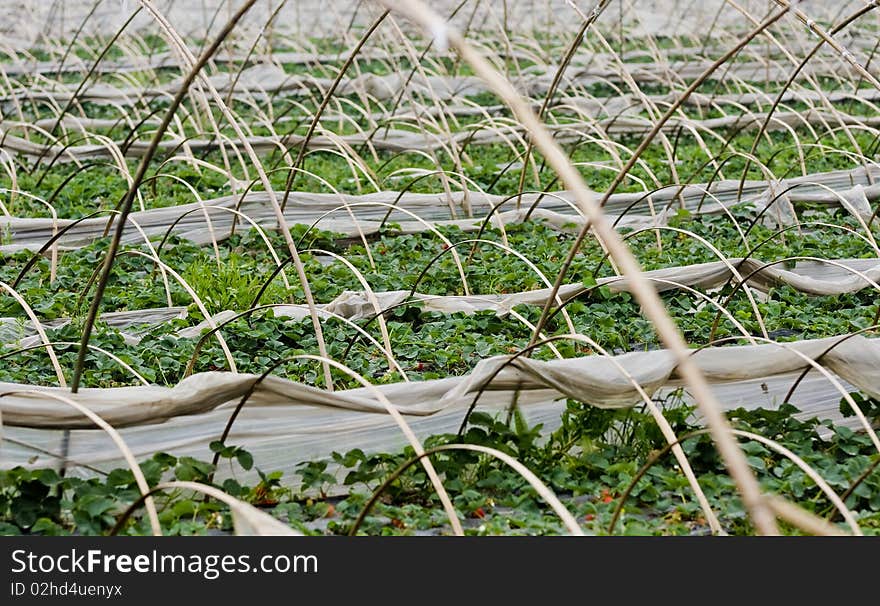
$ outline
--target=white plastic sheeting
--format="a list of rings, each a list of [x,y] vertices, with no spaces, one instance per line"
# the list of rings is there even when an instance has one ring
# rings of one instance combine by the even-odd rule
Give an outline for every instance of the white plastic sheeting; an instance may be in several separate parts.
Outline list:
[[[523,193],[518,210],[515,197],[476,192],[422,193],[382,191],[363,195],[291,192],[284,214],[289,224],[304,224],[354,237],[377,233],[385,219],[400,226],[402,234],[427,231],[426,221],[435,227],[454,225],[466,231],[478,230],[492,210],[491,225],[522,222],[527,218],[541,219],[557,229],[575,229],[584,223],[570,192]],[[880,198],[880,185],[873,184],[880,176],[880,168],[872,166],[869,170],[860,168],[819,173],[775,181],[745,181],[739,198],[740,181],[722,180],[709,184],[671,186],[652,193],[623,193],[611,195],[604,210],[622,228],[635,229],[665,224],[670,214],[683,207],[693,212],[717,214],[738,201],[761,208],[773,203],[767,214],[771,216],[776,207],[800,201],[841,207],[865,221],[873,214],[870,203]],[[169,207],[132,212],[123,235],[123,243],[143,242],[143,236],[159,236],[170,232],[203,245],[228,237],[235,222],[239,231],[248,231],[252,224],[228,210],[238,210],[259,226],[270,227],[276,225],[276,217],[267,192],[251,192],[246,195],[233,195]],[[0,216],[0,229],[7,243],[0,245],[0,254],[24,249],[37,250],[62,229],[76,222],[70,219],[34,218]],[[81,220],[67,230],[55,243],[59,250],[83,246],[103,236],[108,225],[108,218],[100,216]],[[461,218],[470,211],[472,218]],[[776,195],[787,190],[785,197]]]
[[[357,447],[380,452],[402,445],[402,437],[373,390],[364,388],[330,392],[272,376],[258,384],[256,375],[211,372],[194,375],[173,387],[148,386],[82,390],[76,395],[65,389],[0,383],[0,410],[4,425],[2,466],[28,462],[50,464],[52,458],[22,444],[57,453],[62,429],[72,428],[70,458],[75,464],[115,464],[119,458],[107,436],[72,408],[45,394],[60,393],[92,409],[120,431],[137,456],[147,456],[160,450],[209,457],[208,444],[219,437],[234,408],[245,394],[253,390],[228,441],[251,450],[259,467],[291,472],[299,461]],[[521,395],[518,402],[530,420],[557,424],[562,398],[571,398],[596,406],[610,408],[630,406],[641,401],[632,381],[636,381],[649,394],[681,385],[672,355],[663,349],[608,357],[599,355],[548,361],[519,358],[499,370],[509,358],[497,357],[484,360],[469,375],[414,383],[406,382],[375,386],[423,434],[455,430],[480,389],[486,390],[478,406],[496,410],[509,406],[517,389]],[[776,405],[798,375],[816,360],[849,388],[853,386],[869,396],[880,397],[880,341],[856,336],[848,338],[837,337],[788,343],[705,348],[694,352],[694,358],[727,407]],[[813,370],[812,378],[797,391],[793,401],[812,414],[835,415],[840,392]]]

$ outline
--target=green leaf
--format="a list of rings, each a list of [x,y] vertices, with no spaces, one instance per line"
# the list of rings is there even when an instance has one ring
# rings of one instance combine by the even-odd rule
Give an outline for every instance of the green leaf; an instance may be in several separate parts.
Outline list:
[[[236,455],[236,459],[244,470],[250,470],[253,466],[254,462],[253,457],[250,452],[243,450],[239,450]]]

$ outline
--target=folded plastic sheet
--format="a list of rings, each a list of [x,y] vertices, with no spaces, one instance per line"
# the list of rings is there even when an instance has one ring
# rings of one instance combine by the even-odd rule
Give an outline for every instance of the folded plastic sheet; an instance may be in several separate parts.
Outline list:
[[[420,416],[435,414],[461,398],[471,397],[481,390],[531,390],[552,389],[560,395],[602,408],[628,407],[641,400],[633,381],[650,394],[668,383],[678,381],[676,360],[664,349],[610,356],[599,355],[543,361],[520,357],[508,363],[506,356],[484,359],[466,376],[419,382],[406,382],[332,392],[273,376],[258,383],[258,376],[244,373],[206,372],[189,376],[173,387],[151,386],[81,389],[76,395],[63,388],[0,383],[0,409],[4,425],[51,429],[75,429],[93,426],[91,422],[72,407],[45,394],[62,394],[90,408],[114,427],[160,423],[176,416],[201,414],[250,394],[248,407],[310,406],[341,409],[373,414],[387,414],[385,406],[375,393],[380,390],[403,415]],[[822,359],[820,364],[870,396],[880,398],[880,342],[857,335],[850,338],[836,337],[787,343],[775,343],[729,347],[709,347],[696,351],[694,359],[710,383],[745,380],[799,371],[809,366],[809,360]]]
[[[161,451],[210,458],[209,443],[217,439],[243,395],[254,388],[228,440],[251,450],[259,468],[292,472],[298,462],[356,448],[376,452],[400,447],[405,441],[374,391],[367,388],[330,392],[271,376],[255,387],[255,375],[210,372],[191,376],[172,388],[153,386],[82,390],[77,394],[58,388],[0,383],[0,407],[3,423],[2,464],[54,465],[60,449],[62,429],[71,428],[69,457],[74,465],[113,466],[120,458],[109,438],[71,407],[46,394],[62,394],[90,408],[118,429],[139,458]],[[596,355],[564,360],[542,361],[520,358],[501,369],[507,358],[491,358],[479,363],[469,375],[422,382],[406,382],[375,386],[405,417],[419,436],[455,431],[480,390],[486,390],[477,400],[479,410],[500,411],[510,406],[518,392],[517,402],[530,422],[543,422],[548,430],[557,426],[566,398],[605,408],[629,407],[641,401],[632,381],[636,381],[651,396],[682,386],[673,358],[665,349],[607,357]],[[694,353],[694,358],[726,408],[778,405],[798,375],[816,360],[834,376],[845,390],[855,389],[874,397],[880,397],[880,341],[857,336],[847,339],[839,337],[790,343],[705,348]],[[837,403],[841,395],[836,386],[813,369],[791,400],[809,414],[840,419]]]
[[[476,131],[463,130],[450,133],[416,132],[399,129],[381,129],[378,133],[368,132],[335,136],[316,135],[308,138],[307,149],[337,149],[341,143],[354,149],[366,145],[377,151],[442,150],[452,142],[462,146],[505,142],[511,139],[509,127],[502,130],[487,127]],[[112,146],[99,144],[51,145],[40,144],[0,129],[3,150],[9,153],[62,163],[100,158],[111,158],[120,153],[129,158],[136,158],[145,155],[151,145],[148,140],[118,141]],[[548,126],[555,139],[561,143],[577,141],[585,130],[600,128],[610,136],[631,135],[643,135],[652,129],[653,123],[644,117],[636,115],[618,115]],[[765,129],[771,131],[807,125],[821,126],[834,122],[860,128],[880,127],[880,116],[853,116],[840,112],[834,113],[817,110],[808,110],[801,112],[775,112]],[[702,132],[729,129],[756,129],[764,125],[767,114],[758,112],[708,119],[672,118],[663,126],[664,130],[673,132],[682,128]],[[269,153],[280,148],[297,148],[305,144],[305,137],[296,133],[276,136],[248,136],[247,141],[257,153]],[[192,154],[218,148],[217,142],[209,138],[191,138],[186,140],[186,147]],[[170,152],[180,148],[183,140],[169,137],[158,144],[159,152]],[[231,139],[223,145],[242,151],[244,147],[239,139]],[[512,129],[522,135],[526,133],[521,127]]]
[[[558,229],[577,229],[584,220],[571,193],[563,191],[541,194],[527,192],[522,195],[517,209],[516,198],[478,192],[422,193],[382,191],[363,195],[292,192],[284,213],[288,224],[304,224],[354,237],[373,234],[390,221],[399,225],[403,233],[423,232],[432,227],[453,226],[470,231],[478,230],[491,212],[490,225],[518,223],[528,219],[539,219]],[[880,168],[839,170],[774,181],[747,181],[742,186],[738,180],[723,180],[708,184],[673,186],[651,193],[622,193],[612,195],[605,206],[605,212],[619,228],[636,229],[665,224],[668,216],[683,207],[695,213],[717,214],[741,200],[758,208],[777,205],[775,192],[787,191],[788,201],[841,207],[865,220],[872,214],[871,204],[880,199]],[[245,196],[233,195],[175,206],[132,212],[123,235],[123,243],[143,242],[143,237],[162,236],[169,232],[201,244],[228,237],[235,222],[239,231],[248,231],[253,223],[269,228],[278,223],[267,192],[252,192]],[[107,216],[79,220],[61,219],[0,216],[0,229],[6,242],[0,246],[0,253],[38,249],[63,228],[70,227],[55,243],[59,249],[78,248],[103,236],[108,224]],[[232,210],[237,210],[248,219],[236,215]]]
[[[778,286],[787,286],[812,295],[835,295],[855,292],[868,288],[880,289],[880,259],[802,260],[792,268],[785,268],[782,264],[768,265],[758,260],[734,258],[722,261],[653,270],[643,273],[660,293],[687,287],[710,290],[729,282],[737,285],[742,279],[749,288],[765,293]],[[475,314],[484,311],[492,311],[501,316],[508,315],[518,305],[544,305],[552,290],[544,288],[509,294],[433,295],[402,290],[380,292],[346,291],[328,303],[320,303],[315,306],[322,318],[337,316],[351,320],[373,318],[379,311],[386,313],[403,304],[417,305],[426,312]],[[166,307],[105,313],[101,315],[101,321],[119,330],[126,344],[137,344],[146,329],[188,315],[185,307]],[[0,317],[0,344],[22,348],[35,346],[42,342],[32,323],[24,318]],[[238,312],[226,309],[195,325],[175,332],[178,338],[197,338],[205,331],[232,319]],[[299,320],[309,317],[309,307],[303,304],[279,304],[269,309],[275,317]],[[596,282],[614,292],[629,291],[629,280],[624,277],[600,277]],[[563,284],[557,294],[559,300],[566,301],[591,290],[583,284]],[[58,328],[69,324],[70,320],[63,318],[42,323],[43,328]],[[705,304],[695,300],[695,305]]]
[[[341,79],[336,88],[336,95],[368,95],[380,101],[395,100],[404,86],[414,95],[444,101],[458,97],[474,96],[491,91],[488,85],[476,76],[423,75],[409,78],[407,73],[392,72],[387,74],[366,73]],[[673,60],[666,64],[655,62],[616,63],[596,54],[589,65],[569,70],[565,83],[567,88],[580,89],[609,82],[621,82],[629,78],[638,82],[668,81],[670,72],[684,79],[694,79],[701,75],[712,62],[708,59]],[[306,75],[287,74],[281,67],[266,63],[245,68],[236,82],[234,73],[220,73],[210,76],[211,83],[222,95],[231,92],[250,97],[267,98],[271,95],[310,96],[316,90],[329,90],[333,79]],[[77,98],[82,101],[120,105],[132,105],[147,100],[172,96],[179,91],[180,79],[167,84],[147,87],[117,86],[102,82],[93,82],[79,91]],[[778,62],[768,65],[766,61],[752,60],[733,63],[709,76],[712,80],[736,78],[749,81],[785,82],[792,75],[793,65]],[[522,94],[530,98],[546,95],[555,77],[558,66],[548,65],[543,67],[535,66],[524,73],[510,75],[510,83]],[[61,85],[44,91],[34,90],[0,97],[0,101],[8,102],[14,97],[65,103],[78,91],[78,85]],[[829,66],[820,61],[807,63],[796,77],[802,81],[811,77],[826,77]],[[858,78],[859,72],[844,62],[834,66],[845,77]]]

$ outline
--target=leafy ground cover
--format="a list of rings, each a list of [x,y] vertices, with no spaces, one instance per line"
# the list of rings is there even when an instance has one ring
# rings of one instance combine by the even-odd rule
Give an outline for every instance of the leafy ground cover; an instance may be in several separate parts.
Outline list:
[[[341,255],[362,274],[374,291],[412,290],[431,295],[463,295],[462,283],[452,256],[441,254],[448,246],[431,233],[401,235],[392,227],[369,243],[373,267],[363,245],[327,232],[294,230],[310,242],[304,260],[317,301],[330,301],[347,290],[363,290],[357,275],[341,260],[321,260],[323,250]],[[393,351],[412,380],[464,374],[481,358],[517,352],[529,338],[532,330],[519,319],[486,311],[471,315],[423,311],[417,302],[394,307],[387,322]],[[243,311],[256,304],[270,305],[302,301],[302,291],[294,284],[286,291],[279,277],[272,278],[275,265],[255,232],[235,236],[221,244],[219,261],[212,249],[175,239],[161,254],[165,264],[184,269],[183,276],[212,314],[226,310]],[[847,295],[815,296],[781,285],[756,304],[767,330],[779,341],[832,336],[868,328],[877,322],[876,292],[869,288]],[[106,244],[100,242],[62,255],[55,283],[50,283],[50,260],[41,258],[17,287],[45,320],[73,319],[59,328],[46,328],[50,341],[72,343],[57,346],[63,368],[72,368],[87,288]],[[283,360],[310,351],[317,345],[309,322],[277,317],[269,308],[232,322],[223,328],[239,371],[259,373],[280,362],[277,373],[308,384],[317,378],[315,363]],[[174,334],[205,319],[181,284],[170,282],[172,304],[187,307],[187,318],[142,328],[145,334],[139,344],[126,344],[120,330],[104,325],[96,332],[94,344],[113,352],[150,381],[173,386],[181,378],[199,337],[177,338]],[[567,304],[566,309],[577,331],[587,331],[601,347],[618,352],[658,348],[656,336],[631,295],[600,287]],[[514,293],[548,286],[521,258],[499,247],[501,232],[487,228],[468,263],[474,234],[447,227],[441,231],[460,251],[471,293]],[[105,297],[107,312],[165,307],[167,294],[150,258],[122,254]],[[819,230],[797,238],[778,236],[762,246],[755,256],[761,260],[821,256],[830,248],[843,257],[872,257],[870,244],[843,231]],[[556,275],[574,237],[534,222],[506,227],[507,246],[524,254],[545,277]],[[633,237],[645,270],[716,261],[718,256],[693,236],[671,230],[661,234],[659,246],[653,231]],[[358,372],[382,383],[401,379],[399,373],[389,371],[383,355],[345,322],[328,318],[329,350]],[[719,311],[687,293],[671,291],[663,295],[668,308],[691,343],[707,343]],[[19,348],[12,344],[4,346],[0,380],[54,384],[56,374],[44,350]],[[749,252],[728,217],[682,217],[676,227],[706,239],[729,259]],[[95,388],[137,383],[135,376],[97,351],[89,355],[84,384]],[[599,244],[588,242],[572,266],[571,281],[589,285],[613,272]],[[754,334],[760,329],[747,294],[731,285],[715,295],[733,316]],[[198,354],[196,370],[225,368],[225,357],[215,340],[209,340]],[[20,321],[6,326],[6,332],[25,331],[28,316],[13,298],[3,299],[0,314]],[[23,252],[12,255],[0,270],[0,279],[11,284],[33,254]],[[816,218],[858,229],[857,220],[829,210],[817,211]],[[723,315],[714,334],[719,339],[740,334]],[[540,307],[521,305],[514,309],[533,325],[539,319]],[[775,230],[758,224],[749,239],[756,244],[774,236]],[[578,344],[557,344],[564,355],[578,355],[590,350]],[[368,318],[354,322],[377,336],[375,322]],[[340,371],[333,376],[346,386],[358,384]],[[555,318],[553,331],[567,329],[560,317]],[[534,354],[538,359],[553,356],[545,347]],[[258,292],[269,284],[257,302]]]
[[[467,88],[478,71],[454,52],[412,48],[385,30],[349,62],[347,56],[366,28],[354,18],[333,37],[279,35],[273,42],[266,22],[247,61],[233,44],[206,68],[218,82],[254,65],[303,84],[295,93],[222,90],[223,103],[192,93],[183,100],[163,140],[171,143],[146,166],[135,208],[164,208],[264,189],[260,169],[274,190],[350,194],[397,191],[443,195],[447,188],[515,197],[519,191],[559,192],[558,174],[501,99],[485,88]],[[651,144],[635,152],[665,111],[743,32],[718,16],[697,35],[625,35],[623,26],[576,35],[582,51],[563,61],[573,32],[509,29],[506,2],[502,26],[466,25],[502,75],[525,88],[540,81],[529,101],[593,191],[646,192],[675,184],[747,179],[777,186],[783,179],[831,171],[875,168],[880,139],[870,44],[877,27],[861,22],[852,37],[836,16],[813,20],[855,50],[848,63],[783,83],[815,41],[796,28],[770,30],[761,51],[749,45],[711,72]],[[477,408],[459,434],[433,435],[423,442],[468,534],[560,534],[567,528],[522,475],[489,455],[445,448],[466,443],[498,449],[536,473],[590,534],[711,534],[709,523],[654,419],[643,406],[613,412],[569,399],[557,429],[531,425],[518,409],[492,416]],[[117,40],[84,32],[57,41],[43,35],[28,49],[2,52],[0,211],[7,217],[76,219],[120,208],[142,160],[131,148],[149,143],[183,74],[178,64],[89,70],[176,55],[167,35],[128,32]],[[311,320],[293,320],[256,305],[301,304],[307,298],[295,278],[287,288],[261,233],[240,228],[229,238],[205,247],[175,236],[150,238],[159,258],[181,278],[163,281],[145,243],[120,247],[100,301],[102,313],[180,306],[186,315],[169,321],[114,327],[99,320],[90,339],[80,384],[97,389],[148,383],[173,387],[190,371],[229,370],[227,355],[216,339],[185,331],[222,312],[249,312],[223,325],[222,333],[238,372],[274,374],[315,387],[326,387],[319,362],[297,358],[320,349]],[[411,447],[390,452],[338,451],[326,460],[305,460],[289,476],[265,466],[242,445],[214,441],[201,458],[157,452],[140,463],[148,484],[174,479],[212,484],[307,534],[448,534],[452,530],[433,486]],[[410,291],[431,295],[508,294],[550,286],[576,241],[577,226],[556,226],[535,219],[474,232],[447,226],[411,235],[390,221],[376,234],[360,239],[302,225],[289,226],[315,301],[326,304],[347,291]],[[838,493],[863,533],[880,534],[880,460],[869,434],[800,414],[797,395],[776,408],[727,411],[743,452],[761,487],[848,531],[827,491]],[[797,258],[868,259],[878,258],[876,210],[796,201],[796,224],[780,230],[747,196],[722,213],[702,214],[680,209],[659,230],[619,230],[644,270],[747,257],[792,268]],[[73,383],[80,341],[110,241],[107,236],[52,258],[29,251],[0,253],[0,327],[0,382],[56,386],[58,373],[44,347],[19,343],[33,329],[21,297],[41,320],[66,380]],[[730,282],[716,290],[671,290],[660,295],[666,310],[692,348],[746,342],[721,307],[750,333],[781,342],[861,333],[874,337],[880,316],[876,287],[825,297],[782,285],[751,298]],[[131,470],[87,468],[74,475],[41,464],[0,468],[0,534],[143,534],[151,531]],[[416,381],[467,375],[481,359],[521,353],[543,315],[539,306],[518,305],[510,312],[440,313],[409,300],[385,313],[390,349],[408,379]],[[661,341],[634,296],[598,286],[572,300],[544,326],[547,334],[577,332],[612,353],[659,349]],[[656,397],[725,532],[751,535],[753,526],[700,415],[678,391]],[[376,385],[404,379],[357,329],[381,338],[375,318],[342,320],[322,318],[328,356]],[[183,535],[233,532],[227,506],[181,489],[156,494],[163,532]],[[564,281],[592,287],[616,271],[599,240],[589,236],[579,246]],[[529,353],[537,360],[597,354],[581,342],[562,340]],[[250,139],[272,142],[254,158],[243,152],[227,110]],[[7,136],[55,148],[41,155],[6,150]],[[425,135],[405,150],[383,149],[388,134]],[[378,84],[400,77],[415,89],[387,99]],[[324,95],[337,75],[343,83],[372,81],[376,87]],[[880,401],[852,392],[863,413],[877,425]],[[268,246],[284,259],[289,246],[279,229],[267,229]],[[107,103],[88,96],[90,88],[129,91]],[[350,374],[330,371],[337,390],[361,386]],[[323,147],[299,148],[297,136],[324,137]],[[858,190],[852,199],[875,209],[877,194]],[[12,243],[16,222],[8,220],[0,245]],[[617,173],[634,154],[639,160],[616,182]],[[48,63],[34,71],[14,67],[33,60]],[[208,39],[186,40],[201,53]],[[783,523],[782,532],[799,535],[803,529]],[[186,141],[209,141],[192,153]],[[793,92],[776,108],[774,98]]]
[[[664,449],[665,441],[644,410],[608,412],[570,401],[560,429],[548,435],[515,415],[508,421],[476,411],[464,436],[440,435],[425,441],[426,448],[460,441],[499,447],[530,467],[558,493],[588,531],[607,533],[617,507],[622,508],[614,531],[633,534],[689,534],[709,531],[683,475],[665,454],[628,490],[641,465]],[[260,465],[243,449],[218,444],[220,463],[233,477],[217,484],[232,495],[262,507],[305,533],[350,533],[374,491],[414,455],[411,449],[382,454],[351,451],[301,465],[298,479],[261,469],[259,483],[237,482],[234,475]],[[119,470],[90,479],[60,476],[54,469],[2,471],[4,532],[106,533],[139,493],[129,470]],[[518,320],[483,311],[473,315],[424,312],[414,303],[394,309],[387,320],[393,351],[412,381],[467,373],[481,358],[517,352],[532,332]],[[797,421],[790,405],[778,409],[731,412],[736,427],[778,440],[816,468],[840,493],[854,487],[846,503],[856,512],[864,532],[878,527],[876,472],[856,483],[877,460],[867,436],[814,419]],[[561,533],[559,520],[519,475],[487,457],[468,453],[439,453],[435,462],[471,534]],[[400,235],[392,228],[369,243],[377,266],[371,269],[363,245],[315,231],[313,246],[343,254],[377,290],[413,289],[432,294],[462,294],[458,274],[447,254],[417,285],[415,279],[443,247],[432,234]],[[248,308],[273,267],[248,232],[222,243],[219,269],[211,250],[175,239],[163,254],[169,265],[188,268],[186,278],[212,312]],[[780,286],[758,305],[767,328],[779,341],[843,334],[872,325],[877,312],[876,295],[870,288],[851,295],[817,297]],[[307,383],[321,383],[318,365],[288,359],[316,348],[309,322],[276,318],[268,311],[229,324],[223,331],[240,371],[258,373],[276,365],[276,374]],[[139,344],[126,345],[119,330],[103,325],[92,343],[116,354],[150,381],[171,386],[181,379],[197,342],[173,334],[204,319],[192,304],[187,318],[148,328]],[[411,466],[387,486],[358,525],[358,532],[391,534],[447,532],[447,522],[422,468]],[[566,306],[574,325],[614,352],[658,347],[655,336],[630,294],[599,289]],[[19,287],[46,319],[82,316],[82,298],[72,284],[85,286],[104,245],[100,243],[62,255],[57,286],[50,286],[48,260],[42,259]],[[702,434],[684,441],[685,451],[728,533],[752,531],[708,436]],[[766,489],[808,503],[811,510],[829,516],[829,502],[799,467],[755,441],[742,444]],[[484,243],[465,269],[474,292],[511,292],[542,287],[538,277],[522,271],[522,260]],[[178,491],[161,497],[161,520],[168,533],[193,534],[230,531],[231,517],[223,505]],[[165,305],[165,294],[148,259],[121,258],[106,299],[109,310],[140,309]],[[327,320],[329,354],[377,383],[401,380],[381,354],[342,322]],[[507,227],[507,243],[515,250],[529,251],[542,273],[554,275],[572,237],[536,223]],[[767,244],[767,259],[818,254],[831,247],[845,256],[871,256],[865,241],[820,232]],[[692,239],[671,232],[637,249],[646,268],[710,261],[715,257]],[[57,379],[47,357],[39,349],[19,352],[11,345],[4,347],[0,380],[52,384]],[[160,453],[141,463],[150,483],[169,477],[209,482],[215,468],[210,462]],[[664,295],[669,310],[691,342],[706,342],[717,312],[710,308],[695,309],[693,298],[675,292]],[[341,262],[321,264],[318,253],[305,258],[317,299],[326,301],[361,284]],[[710,240],[729,257],[745,253],[727,217],[681,218],[681,226]],[[84,384],[105,387],[137,383],[134,376],[97,351],[88,357]],[[586,282],[611,273],[597,244],[584,247],[571,274]],[[672,402],[665,413],[680,437],[700,430],[691,408]],[[221,348],[209,341],[199,354],[196,371],[225,367]],[[727,308],[750,329],[757,330],[752,308],[740,292]],[[80,331],[76,322],[46,332],[52,342],[75,342]],[[261,298],[265,304],[296,300],[276,280]],[[2,268],[2,280],[12,280],[30,254],[18,253]],[[130,534],[148,531],[146,519],[137,515],[119,531]],[[62,368],[74,365],[76,346],[57,346]],[[565,356],[589,354],[589,348],[560,342],[557,349]],[[473,235],[447,228],[443,235],[458,243]],[[540,309],[521,305],[516,310],[533,323]],[[2,315],[25,319],[21,310],[8,302]],[[172,287],[174,304],[187,305],[187,293]],[[737,334],[731,324],[721,323],[718,338]],[[333,374],[341,387],[358,385],[340,372]],[[759,225],[753,234],[758,242],[774,232]],[[501,233],[490,228],[482,237],[498,243]],[[553,355],[544,347],[533,355],[546,360]],[[326,492],[340,481],[347,492]],[[356,322],[370,331],[368,319]],[[817,430],[832,432],[822,440]]]
[[[639,408],[609,413],[570,400],[560,428],[548,436],[516,415],[509,422],[477,411],[464,435],[437,435],[424,442],[427,449],[454,443],[484,444],[499,448],[529,466],[556,492],[586,530],[595,534],[686,535],[710,533],[704,517],[680,470],[670,463],[665,441],[650,417]],[[449,532],[447,519],[411,447],[399,452],[367,454],[360,450],[333,454],[332,460],[307,461],[299,467],[299,489],[290,489],[281,473],[259,471],[259,482],[250,484],[236,480],[234,475],[257,465],[246,450],[217,443],[211,446],[220,454],[218,466],[231,468],[233,475],[218,485],[230,494],[255,505],[308,534],[436,534]],[[0,511],[3,533],[74,534],[149,533],[147,519],[136,514],[118,526],[121,515],[140,495],[131,471],[120,469],[89,479],[62,477],[54,470],[17,468],[0,471]],[[797,409],[787,404],[775,410],[734,410],[728,414],[735,428],[775,439],[821,473],[832,489],[842,494],[865,534],[880,534],[880,485],[875,470],[878,459],[867,436],[817,419],[796,420]],[[494,459],[476,453],[445,451],[432,456],[469,535],[556,534],[565,532],[557,517],[521,476]],[[727,532],[737,534],[754,532],[733,485],[703,428],[693,422],[693,409],[672,401],[663,413],[673,426],[709,500]],[[835,508],[800,467],[757,441],[744,441],[742,445],[765,490],[793,499],[815,513],[834,520]],[[160,519],[167,534],[211,534],[231,531],[231,514],[224,505],[177,490],[158,497]],[[209,462],[159,453],[140,464],[150,484],[169,478],[210,483],[216,467]],[[341,468],[343,494],[327,492],[339,480],[327,468]],[[820,428],[830,434],[822,440],[817,433]],[[797,528],[787,527],[785,533],[799,534]]]

